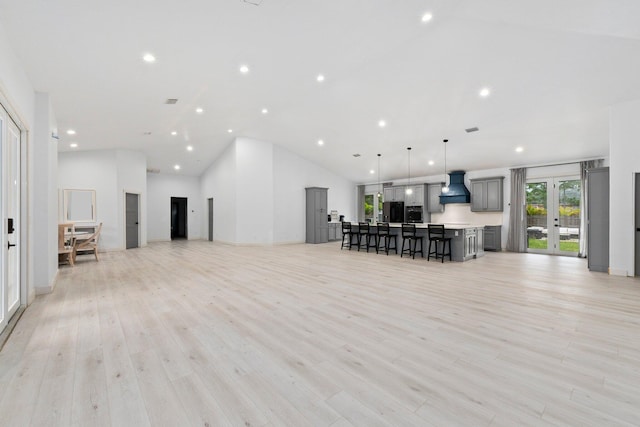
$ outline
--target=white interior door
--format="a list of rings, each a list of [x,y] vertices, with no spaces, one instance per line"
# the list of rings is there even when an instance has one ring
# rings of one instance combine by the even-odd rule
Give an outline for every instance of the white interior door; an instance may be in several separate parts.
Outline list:
[[[20,239],[20,132],[18,128],[8,116],[5,110],[0,105],[0,164],[1,168],[0,181],[0,215],[2,223],[0,230],[1,234],[0,261],[2,267],[0,277],[1,284],[0,289],[0,298],[2,305],[0,309],[0,333],[4,328],[10,318],[17,310],[20,305],[20,253],[18,244]]]

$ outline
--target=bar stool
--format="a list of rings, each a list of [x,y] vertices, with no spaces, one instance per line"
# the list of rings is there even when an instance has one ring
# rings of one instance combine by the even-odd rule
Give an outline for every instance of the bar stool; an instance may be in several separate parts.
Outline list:
[[[444,261],[444,257],[448,254],[450,262],[452,260],[451,255],[451,237],[445,237],[445,229],[443,224],[428,224],[428,233],[429,243],[427,259],[429,261],[431,255],[435,255],[435,260],[442,259],[442,264]],[[439,243],[442,243],[442,252],[439,252],[438,249]],[[435,243],[435,248],[432,252],[431,247],[432,243]],[[445,251],[448,243],[448,252]]]
[[[358,225],[358,231],[357,235],[358,241],[358,252],[362,246],[362,241],[364,237],[364,243],[367,250],[368,252],[368,245],[367,238],[369,234],[369,223],[367,222],[359,222]]]
[[[378,243],[378,239],[377,228],[373,227],[369,224],[369,229],[367,233],[366,240],[367,238],[367,252],[369,252],[369,248],[375,248],[377,252]],[[374,243],[372,245],[371,242],[372,238]]]
[[[379,253],[379,246],[380,242],[384,239],[384,249],[387,256],[390,249],[393,249],[397,255],[397,235],[393,234],[394,235],[390,234],[390,230],[389,223],[377,223],[377,240],[376,253]],[[392,237],[394,243],[393,247],[390,246],[391,239]]]
[[[401,254],[401,258],[405,252],[408,252],[415,260],[415,255],[418,251],[424,258],[423,247],[423,236],[416,236],[416,228],[415,224],[410,224],[402,223],[402,236],[403,240]],[[417,242],[420,242],[420,249],[421,250],[417,251]],[[408,240],[408,249],[405,250],[405,244]],[[413,242],[413,248],[411,247]]]
[[[352,231],[352,224],[349,222],[344,222],[343,220],[342,225],[342,238],[341,251],[344,247],[348,247],[350,250],[353,243],[353,238],[358,236]],[[345,238],[349,239],[345,243]]]

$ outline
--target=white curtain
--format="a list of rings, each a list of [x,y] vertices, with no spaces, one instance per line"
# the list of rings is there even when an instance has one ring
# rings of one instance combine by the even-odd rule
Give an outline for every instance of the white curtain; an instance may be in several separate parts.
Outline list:
[[[584,258],[588,256],[587,244],[588,240],[587,227],[586,225],[587,217],[588,196],[587,191],[588,187],[587,170],[595,168],[602,167],[603,163],[602,158],[597,160],[592,160],[580,162],[581,195],[580,202],[580,209],[579,252],[578,256]]]
[[[515,169],[511,169],[511,184],[510,215],[506,250],[514,252],[526,252],[527,248],[526,241],[526,194],[525,190],[526,180],[526,168],[519,168]]]

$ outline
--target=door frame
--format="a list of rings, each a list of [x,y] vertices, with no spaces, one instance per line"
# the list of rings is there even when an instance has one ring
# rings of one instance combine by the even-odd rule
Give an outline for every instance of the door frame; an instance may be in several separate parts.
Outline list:
[[[29,216],[28,191],[27,179],[28,175],[28,150],[30,138],[29,129],[25,126],[21,116],[13,106],[0,86],[0,107],[4,112],[7,122],[12,122],[18,130],[18,162],[20,183],[18,187],[18,206],[19,212],[18,219],[19,228],[16,242],[18,246],[18,261],[19,301],[18,306],[14,313],[10,314],[3,320],[0,329],[0,336],[6,336],[7,331],[6,327],[12,328],[12,318],[21,312],[20,307],[26,307],[35,296],[35,289],[30,296],[27,281],[27,276],[30,262],[28,257],[29,251],[27,246],[30,238]],[[4,234],[5,223],[1,225],[0,232]],[[0,209],[0,221],[4,223],[2,211]],[[4,286],[4,282],[0,280],[0,286]]]
[[[559,214],[559,182],[566,181],[580,180],[580,175],[567,175],[565,176],[556,176],[536,178],[527,178],[526,184],[533,183],[547,182],[547,249],[532,249],[527,247],[527,252],[550,255],[567,256],[577,256],[578,252],[560,251],[560,237],[559,226],[555,224],[554,218]],[[580,188],[580,192],[584,192],[584,188]],[[526,239],[528,239],[528,235],[525,230]],[[581,229],[579,233],[584,232]]]
[[[126,193],[138,195],[138,247],[141,247],[142,235],[142,226],[143,228],[141,211],[142,201],[142,193],[136,190],[131,190],[123,189],[123,200],[122,198],[123,204],[122,214],[123,222],[123,249],[126,250],[126,240],[127,236],[126,223]]]
[[[207,237],[208,241],[213,241],[214,229],[213,231],[214,217],[214,198],[210,196],[207,200]]]
[[[185,234],[184,239],[189,240],[189,223],[188,219],[189,207],[188,197],[178,196],[170,196],[170,213],[171,209],[173,202],[174,204],[174,199],[184,200],[184,218]],[[172,219],[170,214],[170,240],[173,240],[174,238],[173,234],[171,234]]]

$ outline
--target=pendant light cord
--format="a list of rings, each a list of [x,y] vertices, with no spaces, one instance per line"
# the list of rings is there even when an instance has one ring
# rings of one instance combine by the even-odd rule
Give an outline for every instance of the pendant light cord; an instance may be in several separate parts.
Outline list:
[[[379,198],[382,194],[382,190],[380,178],[380,163],[381,153],[377,154],[378,158],[378,188],[379,186],[378,196]]]

